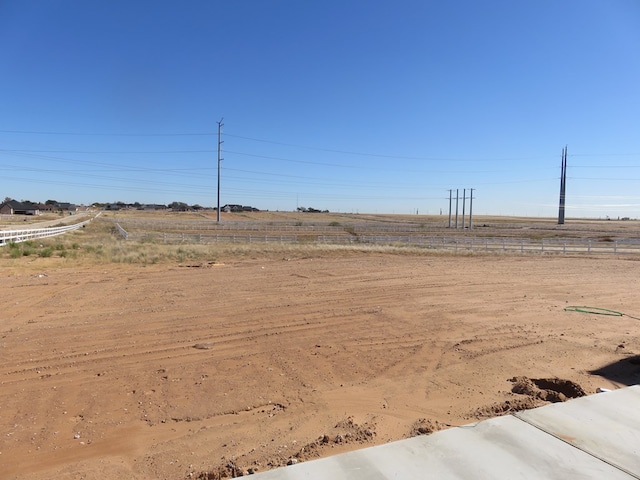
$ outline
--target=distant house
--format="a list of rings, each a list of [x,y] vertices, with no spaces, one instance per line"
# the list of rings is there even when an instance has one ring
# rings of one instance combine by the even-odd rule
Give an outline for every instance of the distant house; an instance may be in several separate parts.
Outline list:
[[[44,204],[40,203],[39,205],[38,203],[38,209],[39,209],[41,213],[50,213],[54,212],[55,208],[54,205],[48,204]]]
[[[166,210],[167,206],[166,205],[158,204],[143,204],[140,209],[145,210]]]
[[[254,212],[259,211],[257,208],[249,206],[245,206],[237,204],[228,204],[221,207],[221,211],[229,213],[232,212]]]
[[[39,215],[40,213],[39,205],[28,202],[23,203],[15,200],[10,200],[5,202],[0,205],[0,214],[13,215]]]
[[[184,212],[192,210],[190,209],[192,208],[185,204],[177,204],[171,206],[171,210],[174,212]]]
[[[68,211],[72,212],[77,210],[77,206],[75,204],[63,202],[61,202],[57,204],[57,208],[61,210]]]

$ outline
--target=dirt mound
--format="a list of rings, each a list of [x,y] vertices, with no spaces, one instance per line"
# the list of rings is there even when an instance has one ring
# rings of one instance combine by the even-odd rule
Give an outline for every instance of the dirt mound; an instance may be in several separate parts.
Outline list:
[[[470,414],[467,418],[474,418],[478,419],[489,418],[510,414],[518,411],[531,409],[542,405],[542,402],[535,397],[527,397],[525,398],[517,398],[489,405],[479,408]]]
[[[554,403],[559,402],[563,402],[570,398],[584,397],[586,393],[582,387],[576,383],[569,380],[554,378],[533,379],[523,376],[510,379],[514,384],[511,391],[518,394],[527,395],[545,401]]]
[[[433,421],[422,418],[420,418],[413,423],[410,430],[408,437],[412,437],[420,435],[428,435],[436,431],[442,430],[446,426],[437,421]]]
[[[312,442],[308,443],[291,455],[280,454],[269,459],[266,463],[266,469],[296,464],[302,461],[326,456],[326,450],[354,443],[365,444],[373,441],[376,435],[375,425],[365,423],[361,425],[356,423],[349,417],[337,423],[330,433],[322,435]],[[217,480],[242,476],[256,473],[263,466],[258,462],[254,462],[252,466],[244,468],[240,465],[243,461],[250,464],[250,458],[238,458],[226,461],[209,471],[200,473],[196,478],[202,480]]]
[[[513,393],[527,396],[512,399],[478,408],[467,417],[480,419],[487,418],[509,414],[519,411],[535,408],[544,404],[544,402],[563,402],[570,398],[575,398],[587,395],[582,387],[576,383],[569,380],[565,380],[556,378],[546,378],[534,379],[524,376],[514,377],[509,380],[514,384],[511,390]]]

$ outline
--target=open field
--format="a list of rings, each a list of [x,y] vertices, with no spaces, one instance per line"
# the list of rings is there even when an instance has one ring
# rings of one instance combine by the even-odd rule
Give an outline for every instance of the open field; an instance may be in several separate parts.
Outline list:
[[[593,394],[597,387],[614,388],[640,381],[640,308],[638,256],[452,255],[409,248],[254,245],[161,246],[120,240],[107,220],[61,237],[43,240],[30,254],[2,255],[0,342],[0,479],[158,479],[215,478],[252,469],[260,471],[287,463],[292,457],[300,461],[391,441],[583,394]],[[602,235],[633,236],[632,222],[599,222]],[[620,311],[629,315],[610,316],[564,311],[570,305],[588,305]],[[41,257],[38,252],[49,247],[53,254]]]

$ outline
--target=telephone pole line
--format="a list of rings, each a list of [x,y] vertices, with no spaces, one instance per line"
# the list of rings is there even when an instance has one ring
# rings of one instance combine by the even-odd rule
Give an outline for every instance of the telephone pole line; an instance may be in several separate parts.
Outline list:
[[[217,158],[218,159],[217,166],[217,223],[220,223],[220,188],[221,160],[222,162],[221,153],[221,147],[223,142],[221,139],[221,129],[224,124],[222,123],[223,117],[221,120],[217,122],[218,126],[218,135]]]
[[[474,188],[469,189],[470,193],[468,197],[465,188],[462,195],[462,221],[461,225],[462,229],[465,229],[466,215],[466,200],[469,199],[469,220],[468,229],[473,229],[473,196]],[[460,200],[459,189],[456,189],[455,204],[455,219],[454,228],[458,230],[459,226],[458,220],[459,218],[459,202]],[[448,227],[452,229],[452,207],[453,195],[452,197],[453,188],[449,190],[449,216]]]

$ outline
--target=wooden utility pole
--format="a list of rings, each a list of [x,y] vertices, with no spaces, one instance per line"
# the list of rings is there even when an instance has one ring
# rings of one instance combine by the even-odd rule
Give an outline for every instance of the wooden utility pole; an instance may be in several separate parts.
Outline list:
[[[218,141],[217,156],[218,160],[217,169],[217,223],[221,222],[220,221],[220,189],[221,181],[220,183],[221,165],[221,160],[222,162],[221,153],[221,147],[223,142],[221,139],[221,130],[223,125],[222,121],[222,117],[218,123],[217,121],[218,127]]]

